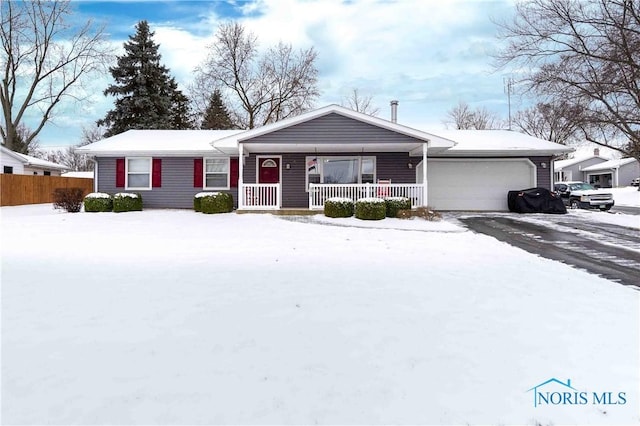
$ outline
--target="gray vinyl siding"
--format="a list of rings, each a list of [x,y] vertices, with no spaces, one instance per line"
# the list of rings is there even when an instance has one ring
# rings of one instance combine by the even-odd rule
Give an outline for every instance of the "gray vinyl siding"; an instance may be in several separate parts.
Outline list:
[[[553,191],[553,178],[552,157],[550,156],[541,156],[539,157],[528,157],[528,159],[536,165],[537,187],[545,188]],[[544,163],[545,167],[542,166]]]
[[[203,188],[193,188],[194,158],[172,158],[153,157],[162,159],[162,187],[149,190],[135,191],[128,191],[123,188],[116,188],[116,158],[97,158],[98,166],[98,191],[113,194],[120,192],[139,192],[143,198],[143,207],[154,208],[193,208],[193,199],[195,194],[203,191]],[[234,198],[234,203],[237,207],[237,188],[232,188],[228,191],[218,191],[231,193]]]
[[[422,142],[424,141],[392,131],[336,114],[329,114],[306,122],[253,138],[246,142],[257,143],[304,143],[312,146],[328,143],[362,143],[383,142],[387,143],[402,142]]]
[[[631,163],[623,165],[619,168],[618,185],[620,187],[629,186],[632,180],[640,177],[640,165],[637,160]]]
[[[411,157],[406,153],[363,153],[359,152],[330,154],[330,153],[315,154],[313,151],[305,153],[288,153],[282,154],[282,208],[305,208],[309,206],[308,195],[305,188],[306,174],[306,157],[315,155],[322,156],[371,156],[376,157],[376,179],[391,179],[392,183],[415,183],[415,165],[419,163],[419,158]],[[244,183],[256,183],[256,154],[251,154],[246,160],[243,171]],[[261,157],[268,157],[270,154],[257,154]],[[286,164],[290,164],[290,169],[286,169]],[[407,167],[411,161],[412,168]],[[276,157],[281,154],[272,154]]]
[[[593,158],[585,159],[585,160],[569,166],[563,167],[562,172],[566,173],[571,172],[571,180],[576,181],[587,181],[587,177],[585,172],[583,172],[583,169],[590,166],[602,163],[607,160],[601,158],[597,158]]]

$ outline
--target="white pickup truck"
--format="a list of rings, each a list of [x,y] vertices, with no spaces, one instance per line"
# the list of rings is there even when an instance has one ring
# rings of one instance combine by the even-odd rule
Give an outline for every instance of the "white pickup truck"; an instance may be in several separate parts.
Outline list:
[[[587,183],[576,181],[570,181],[568,182],[558,182],[554,184],[554,189],[561,197],[565,205],[573,209],[581,208],[588,209],[599,209],[605,211],[609,210],[614,204],[613,195],[608,192],[594,188],[593,186]]]

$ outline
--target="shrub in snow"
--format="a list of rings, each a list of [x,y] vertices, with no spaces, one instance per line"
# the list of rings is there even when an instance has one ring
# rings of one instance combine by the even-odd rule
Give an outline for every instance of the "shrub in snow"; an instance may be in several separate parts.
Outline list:
[[[427,206],[424,207],[420,207],[415,210],[415,216],[418,217],[431,221],[436,221],[441,219],[441,214]]]
[[[142,211],[143,204],[141,195],[137,193],[116,193],[113,198],[113,212]]]
[[[349,198],[328,198],[324,203],[324,215],[327,217],[336,218],[340,218],[349,217],[353,216],[354,210],[354,205],[353,201]]]
[[[385,198],[386,208],[386,217],[390,217],[394,218],[398,217],[398,210],[411,210],[411,202],[409,198],[403,197],[389,197]]]
[[[406,219],[414,217],[419,217],[431,221],[436,221],[441,219],[441,215],[437,212],[433,210],[428,207],[419,207],[413,210],[399,210],[397,217],[402,219]]]
[[[84,194],[83,189],[79,188],[56,188],[53,193],[53,204],[55,209],[63,209],[68,212],[74,213],[80,211],[82,207],[82,203]]]
[[[109,212],[113,210],[113,201],[112,197],[108,194],[104,193],[89,193],[84,199],[84,208],[85,212]]]
[[[233,197],[229,193],[215,192],[213,193],[198,193],[194,199],[194,206],[195,210],[207,214],[224,213],[233,212]],[[195,205],[199,202],[199,206]]]
[[[359,219],[366,220],[380,220],[386,218],[386,204],[384,199],[380,198],[362,198],[364,199],[357,200],[355,204],[355,217]]]

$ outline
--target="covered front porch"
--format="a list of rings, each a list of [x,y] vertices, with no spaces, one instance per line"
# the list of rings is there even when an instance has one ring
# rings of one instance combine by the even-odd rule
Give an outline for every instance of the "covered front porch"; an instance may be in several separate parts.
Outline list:
[[[410,200],[412,208],[426,206],[427,194],[426,184],[396,184],[385,182],[378,183],[344,184],[309,184],[308,199],[308,210],[322,210],[327,199],[336,197],[348,198],[354,201],[364,198],[377,197],[381,198],[398,197],[405,197]],[[238,210],[278,210],[282,208],[282,184],[244,184],[240,185],[238,205]]]
[[[237,137],[215,142],[212,146],[222,152],[237,153],[239,158],[238,210],[269,210],[306,208],[313,211],[322,210],[327,198],[340,197],[355,200],[370,197],[408,197],[415,208],[428,203],[426,167],[420,169],[421,176],[417,176],[418,164],[426,164],[429,155],[441,153],[456,144],[452,141],[391,122],[333,105],[322,109],[249,131]]]

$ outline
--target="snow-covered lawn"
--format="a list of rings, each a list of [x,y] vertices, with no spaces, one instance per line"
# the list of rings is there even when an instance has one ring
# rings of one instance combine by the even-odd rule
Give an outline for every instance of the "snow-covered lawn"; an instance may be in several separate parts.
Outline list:
[[[414,230],[370,229],[289,221],[267,215],[202,215],[190,211],[154,210],[131,213],[61,213],[46,205],[1,208],[2,254],[2,424],[382,424],[567,424],[639,424],[638,388],[640,383],[639,292],[556,262],[546,260],[450,224],[410,223]],[[527,390],[552,378],[571,381],[571,386],[589,397],[585,405],[534,405],[534,393]],[[592,393],[611,392],[613,403],[623,391],[626,405],[593,405]],[[398,221],[384,221],[385,226],[398,227]],[[546,391],[563,391],[551,383]]]
[[[615,205],[626,206],[631,206],[640,207],[640,192],[637,187],[627,186],[629,187],[611,188],[602,189],[612,193],[615,201]]]

